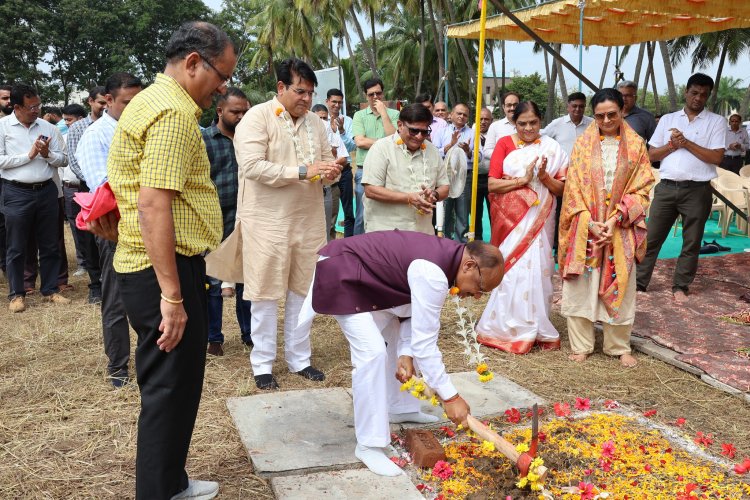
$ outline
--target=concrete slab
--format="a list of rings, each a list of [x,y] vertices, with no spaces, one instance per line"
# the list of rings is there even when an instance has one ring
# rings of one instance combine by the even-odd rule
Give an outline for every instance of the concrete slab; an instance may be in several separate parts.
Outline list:
[[[257,474],[263,476],[284,475],[299,473],[301,469],[314,471],[361,466],[361,462],[353,455],[355,444],[352,399],[345,388],[327,388],[312,390],[278,392],[228,399],[227,405]]]
[[[328,500],[377,500],[388,499],[411,500],[420,500],[424,498],[418,491],[407,475],[403,474],[395,477],[385,477],[376,475],[366,469],[324,472],[272,478],[270,483],[277,500],[316,500],[324,498]]]
[[[648,339],[632,335],[631,338],[631,345],[638,351],[660,360],[688,372],[701,377],[705,372],[699,368],[679,360],[675,358],[680,354],[673,350],[659,345]]]
[[[535,403],[542,405],[546,402],[538,396],[512,381],[497,374],[491,381],[484,383],[479,381],[476,372],[457,372],[449,375],[461,395],[470,405],[472,414],[476,417],[485,417],[503,414],[506,410],[511,408],[530,407]],[[443,422],[448,421],[443,416],[443,411],[441,407],[434,407],[427,403],[422,408],[423,412],[438,416]],[[397,429],[401,426],[406,427],[414,427],[419,425],[405,424],[392,424],[392,429]]]
[[[704,382],[713,387],[733,395],[737,396],[741,396],[745,394],[741,391],[720,381],[709,375],[703,373],[700,377]]]

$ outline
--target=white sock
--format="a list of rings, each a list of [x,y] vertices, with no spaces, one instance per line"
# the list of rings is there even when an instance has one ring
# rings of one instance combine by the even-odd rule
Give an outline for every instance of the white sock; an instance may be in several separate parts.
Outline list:
[[[436,416],[417,411],[419,412],[402,413],[396,414],[389,414],[389,419],[390,423],[404,423],[408,422],[425,424],[438,422],[440,419]]]
[[[378,475],[385,476],[398,476],[404,472],[386,456],[383,448],[369,447],[357,443],[355,450],[355,456],[365,464],[369,470]]]

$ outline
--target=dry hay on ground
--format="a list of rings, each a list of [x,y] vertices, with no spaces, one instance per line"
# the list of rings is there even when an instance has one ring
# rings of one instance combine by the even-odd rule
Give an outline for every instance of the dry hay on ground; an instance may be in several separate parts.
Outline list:
[[[0,312],[0,498],[129,498],[133,496],[136,423],[139,407],[137,387],[114,391],[107,381],[98,308],[86,304],[86,279],[71,277],[73,303],[67,307],[44,303],[37,297],[30,298],[28,311],[12,316],[4,305]],[[750,445],[745,434],[750,425],[750,404],[705,385],[696,377],[648,357],[637,356],[641,365],[631,370],[621,368],[617,360],[598,354],[582,365],[569,362],[563,319],[556,315],[554,322],[563,333],[563,352],[535,351],[523,357],[486,349],[489,367],[497,374],[508,377],[551,402],[574,400],[577,396],[595,399],[614,399],[637,410],[658,408],[657,418],[667,422],[686,417],[685,432],[714,433],[717,442],[734,442],[738,456],[750,456]],[[240,342],[231,299],[225,306],[225,356],[207,361],[204,390],[187,466],[191,476],[220,481],[222,498],[273,498],[266,482],[255,475],[226,408],[225,398],[258,393],[250,374],[247,352]],[[316,319],[313,330],[314,364],[325,371],[328,379],[321,385],[287,372],[283,359],[283,341],[279,346],[279,360],[274,372],[283,390],[351,385],[348,346],[336,322],[330,316]],[[448,303],[443,314],[443,334],[439,343],[450,372],[468,370],[455,334],[454,306]],[[468,301],[477,315],[485,302]],[[7,294],[7,284],[1,284],[0,294]]]

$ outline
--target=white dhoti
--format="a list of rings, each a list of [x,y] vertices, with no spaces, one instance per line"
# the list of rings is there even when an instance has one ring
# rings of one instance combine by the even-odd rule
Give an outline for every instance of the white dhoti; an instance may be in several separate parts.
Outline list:
[[[254,376],[271,374],[277,351],[277,323],[278,301],[274,300],[251,302],[251,337],[254,345],[250,355],[250,360]],[[298,325],[300,311],[305,300],[305,297],[288,290],[286,296],[284,319],[284,342],[285,358],[290,371],[297,373],[310,365],[311,352],[310,333],[311,320]]]

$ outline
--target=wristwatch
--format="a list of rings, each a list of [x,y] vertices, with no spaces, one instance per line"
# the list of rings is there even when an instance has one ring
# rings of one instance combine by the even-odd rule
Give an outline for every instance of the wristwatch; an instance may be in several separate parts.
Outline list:
[[[298,167],[299,171],[298,174],[299,180],[305,180],[307,176],[308,170],[307,166],[303,164]]]

